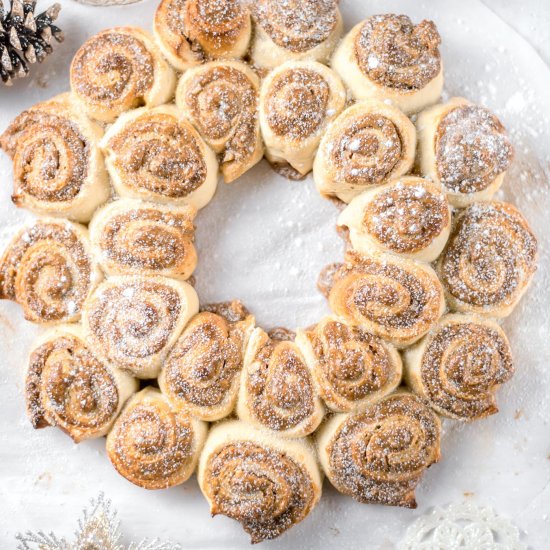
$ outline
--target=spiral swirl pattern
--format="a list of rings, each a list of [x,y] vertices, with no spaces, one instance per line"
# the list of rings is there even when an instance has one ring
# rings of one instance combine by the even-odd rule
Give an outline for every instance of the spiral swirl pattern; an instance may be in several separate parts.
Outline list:
[[[257,76],[241,62],[212,62],[197,68],[180,82],[176,98],[178,106],[186,112],[205,141],[217,152],[221,154],[222,170],[226,182],[233,181],[260,159],[262,148],[259,133],[258,106],[259,96]]]
[[[396,393],[386,397],[363,412],[355,415],[343,415],[325,450],[328,455],[328,476],[332,484],[341,492],[361,502],[410,507],[416,507],[414,491],[424,471],[439,458],[440,424],[435,414],[415,395],[403,393]]]
[[[109,459],[120,474],[136,485],[150,489],[167,488],[184,482],[191,474],[196,462],[196,437],[191,419],[186,413],[173,408],[156,390],[146,389],[132,398],[116,422],[108,437],[107,448]]]
[[[33,226],[22,230],[7,247],[0,262],[0,298],[13,300],[21,305],[26,319],[38,323],[50,323],[75,320],[79,318],[84,301],[92,290],[100,276],[99,271],[92,258],[85,228],[74,223],[50,219],[42,219],[35,222]]]
[[[83,44],[74,57],[71,68],[71,88],[84,103],[107,110],[114,110],[119,113],[143,104],[145,96],[152,87],[155,79],[155,59],[143,41],[137,36],[114,29],[100,32]]]
[[[496,325],[492,327],[484,324],[472,322],[452,323],[444,324],[428,337],[428,343],[422,355],[421,366],[421,382],[430,403],[436,410],[448,416],[466,420],[481,418],[497,412],[493,390],[510,379],[513,374],[511,350],[504,334]]]
[[[28,413],[34,428],[40,428],[50,425],[59,427],[78,442],[84,439],[101,436],[107,431],[114,420],[121,404],[119,392],[116,381],[109,369],[95,357],[84,341],[72,334],[64,333],[47,341],[31,352],[26,380],[26,396]]]
[[[434,22],[425,20],[414,26],[409,17],[402,15],[385,14],[368,18],[363,25],[356,39],[354,53],[361,71],[374,81],[384,86],[404,90],[418,90],[426,86],[441,71],[441,61],[438,47],[441,40]]]
[[[466,104],[455,107],[444,116],[438,124],[435,139],[435,149],[437,174],[442,184],[449,190],[456,193],[473,193],[482,191],[492,184],[496,177],[506,171],[513,156],[513,148],[507,136],[505,128],[497,117],[484,107]]]
[[[314,48],[326,40],[337,25],[338,19],[338,3],[334,0],[292,0],[288,2],[273,2],[269,0],[260,0],[255,3],[253,15],[257,23],[267,34],[276,45],[292,52],[304,52]]]
[[[196,211],[190,207],[168,209],[157,205],[131,201],[120,200],[111,204],[91,222],[91,238],[93,245],[97,247],[102,266],[108,274],[159,274],[176,276],[186,280],[192,273],[197,263],[197,256],[194,244],[194,230],[193,219]]]
[[[438,269],[440,278],[451,301],[451,305],[461,311],[472,311],[502,315],[507,314],[521,296],[536,269],[537,251],[537,241],[527,222],[518,210],[510,204],[497,202],[475,203],[464,210],[458,219],[448,244],[439,261]]]
[[[130,194],[145,195],[153,194],[165,199],[184,199],[205,183],[208,171],[203,148],[200,138],[192,126],[186,121],[166,112],[152,111],[143,113],[123,126],[108,139],[107,147],[110,151],[109,158],[116,175]]]
[[[225,515],[240,522],[247,533],[251,535],[253,543],[275,538],[305,517],[315,504],[314,491],[311,478],[306,470],[285,452],[247,440],[229,442],[208,459],[203,490],[212,504],[212,513]]]
[[[357,327],[353,327],[332,318],[325,318],[312,330],[306,332],[315,360],[313,370],[321,396],[331,409],[342,412],[348,412],[363,407],[372,399],[387,394],[397,387],[401,379],[401,362],[395,350],[378,338]]]
[[[378,258],[363,256],[351,252],[346,255],[346,262],[335,274],[333,285],[329,295],[329,302],[333,312],[353,324],[361,326],[365,329],[400,346],[405,346],[417,340],[429,330],[438,320],[444,310],[444,301],[442,289],[437,277],[429,267],[412,262],[382,257]]]

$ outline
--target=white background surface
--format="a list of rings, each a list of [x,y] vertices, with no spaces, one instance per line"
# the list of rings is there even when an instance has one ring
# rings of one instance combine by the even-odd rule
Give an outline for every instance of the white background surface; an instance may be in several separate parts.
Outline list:
[[[499,393],[500,415],[466,426],[446,422],[442,446],[443,460],[428,471],[417,492],[417,511],[362,505],[339,495],[326,484],[321,504],[306,521],[267,547],[322,550],[326,548],[391,549],[401,539],[408,524],[433,506],[469,500],[512,518],[523,531],[523,540],[533,549],[548,549],[550,534],[550,261],[547,254],[550,199],[547,179],[550,145],[550,70],[536,50],[550,63],[550,3],[543,1],[474,1],[389,1],[340,0],[347,29],[365,17],[380,11],[406,13],[416,20],[432,18],[442,33],[447,95],[462,95],[494,108],[509,129],[517,149],[516,161],[502,195],[522,208],[540,238],[541,252],[540,268],[531,291],[505,325],[516,355],[517,376]],[[118,509],[128,541],[156,535],[173,539],[189,549],[248,548],[248,541],[238,524],[220,516],[212,520],[194,479],[182,486],[161,492],[147,492],[130,484],[116,473],[105,456],[104,440],[73,444],[68,437],[54,429],[34,431],[25,417],[22,393],[24,360],[38,329],[24,322],[18,306],[2,301],[0,311],[0,548],[13,548],[16,531],[45,529],[70,536],[84,503],[103,489]],[[314,286],[320,267],[341,257],[342,245],[334,230],[336,208],[316,196],[311,179],[293,183],[276,176],[263,162],[233,186],[222,186],[211,204],[197,217],[200,264],[197,274],[199,293],[203,302],[238,297],[256,314],[259,324],[267,328],[283,324],[291,328],[312,323],[326,311],[326,305]],[[33,76],[11,88],[0,88],[0,132],[20,110],[68,88],[68,62],[80,44],[95,31],[117,24],[137,24],[149,29],[156,0],[121,8],[92,8],[64,0],[59,23],[68,39],[45,64],[34,69]],[[4,154],[0,159],[0,242],[1,246],[28,215],[10,206],[11,168]]]

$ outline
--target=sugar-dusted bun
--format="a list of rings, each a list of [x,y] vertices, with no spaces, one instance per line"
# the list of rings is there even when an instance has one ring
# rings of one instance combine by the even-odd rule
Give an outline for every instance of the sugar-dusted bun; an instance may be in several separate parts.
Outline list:
[[[173,402],[198,418],[208,421],[214,421],[228,416],[234,409],[238,395],[244,352],[254,325],[254,318],[239,301],[209,305],[192,319],[168,355],[159,377],[159,385],[164,394]]]
[[[316,386],[307,364],[299,348],[286,333],[269,335],[260,328],[256,328],[250,337],[245,356],[237,408],[239,418],[261,428],[270,430],[282,436],[296,438],[311,434],[319,426],[324,414],[324,409],[316,390]]]
[[[446,248],[438,260],[437,268],[439,276],[445,290],[447,301],[451,308],[457,311],[483,314],[494,317],[505,317],[510,314],[528,287],[537,267],[538,249],[537,240],[525,218],[513,205],[502,202],[482,202],[473,204],[461,211],[456,220]]]
[[[447,241],[451,230],[451,210],[445,193],[439,184],[418,177],[404,176],[385,185],[368,190],[355,197],[339,216],[337,225],[348,227],[352,248],[364,254],[380,252],[389,252],[407,258],[432,262],[439,256]]]
[[[445,305],[442,286],[431,266],[410,260],[401,259],[391,255],[366,256],[350,250],[346,255],[345,262],[334,271],[328,297],[331,310],[350,324],[359,326],[399,347],[406,347],[418,340],[434,326],[444,311]]]
[[[418,133],[419,149],[418,153],[420,169],[424,176],[442,184],[454,206],[463,207],[474,202],[491,199],[502,184],[507,169],[513,157],[513,148],[507,136],[506,131],[499,119],[486,108],[472,103],[462,98],[453,98],[446,103],[436,105],[420,113],[416,122]]]
[[[151,107],[165,103],[173,97],[176,81],[174,72],[164,59],[153,38],[147,31],[136,27],[116,27],[102,31],[87,40],[76,53],[71,64],[70,75],[71,90],[82,108],[90,117],[105,122],[112,122],[123,112],[144,105]]]
[[[0,147],[13,159],[14,189],[12,200],[16,205],[41,214],[64,217],[80,222],[88,222],[94,210],[108,199],[110,191],[108,177],[98,144],[103,134],[102,129],[83,115],[67,92],[34,106],[18,115],[0,137]]]
[[[54,327],[41,336],[34,345],[29,357],[25,383],[25,393],[28,417],[35,429],[54,426],[59,428],[70,436],[77,443],[86,439],[98,438],[106,434],[117,417],[125,402],[137,389],[137,381],[128,374],[99,360],[86,343],[81,325],[67,324]]]
[[[187,205],[173,206],[155,204],[133,199],[119,199],[108,204],[96,212],[89,226],[91,243],[96,258],[107,275],[123,275],[128,274],[169,276],[186,281],[192,274],[197,264],[197,254],[193,243],[195,227],[193,223],[196,213],[195,208]]]
[[[200,487],[209,504],[212,515],[222,514],[240,522],[254,543],[275,538],[306,518],[320,500],[322,488],[322,477],[313,448],[307,440],[293,440],[281,438],[265,430],[259,430],[246,423],[238,421],[223,421],[211,429],[200,458],[197,476]]]
[[[336,197],[347,203],[355,196],[372,187],[386,183],[407,173],[413,165],[416,145],[416,130],[411,121],[397,108],[375,99],[369,99],[358,103],[344,110],[329,126],[321,141],[314,163],[313,170],[314,179],[318,190],[323,196]]]
[[[314,61],[289,61],[274,69],[263,81],[260,96],[260,119],[262,134],[266,147],[266,156],[272,164],[288,164],[303,175],[312,170],[314,156],[322,136],[330,122],[341,113],[346,101],[346,91],[339,77],[326,66]]]
[[[35,323],[48,324],[77,321],[80,317],[84,302],[102,278],[101,272],[93,257],[86,226],[55,218],[39,218],[31,225],[20,230],[13,238],[0,259],[0,298],[14,301],[21,305],[25,318]]]
[[[396,388],[401,381],[402,371],[402,363],[398,351],[390,344],[358,327],[352,326],[334,316],[325,316],[314,328],[297,331],[296,342],[300,348],[311,370],[320,395],[331,410],[339,412],[350,412],[362,410]]]
[[[493,320],[471,315],[451,314],[443,317],[436,326],[418,343],[404,352],[404,359],[407,384],[419,395],[426,399],[432,408],[441,415],[460,420],[476,420],[498,412],[495,397],[496,389],[512,377],[514,370],[510,346],[506,336],[501,327]]]
[[[250,56],[253,64],[263,69],[271,69],[286,61],[297,60],[309,60],[327,63],[343,31],[343,22],[338,6],[338,0],[294,0],[287,2],[268,0],[256,0],[252,11],[254,30]]]
[[[123,197],[136,198],[174,205],[189,204],[199,209],[206,205],[214,195],[218,179],[218,164],[214,153],[203,140],[191,124],[174,105],[164,105],[152,109],[142,108],[121,115],[106,133],[101,143],[106,159],[106,163],[115,190]]]
[[[181,71],[202,63],[205,58],[239,58],[244,56],[248,49],[252,30],[250,12],[242,0],[162,0],[157,9],[154,20],[154,33],[161,50],[171,64]]]
[[[263,152],[258,115],[258,109],[260,82],[255,72],[242,61],[213,61],[186,71],[179,82],[176,94],[176,103],[181,112],[192,122],[208,145],[220,156],[221,170],[226,183],[232,182],[262,159]]]
[[[96,353],[106,361],[141,378],[154,378],[158,376],[162,362],[191,317],[198,312],[198,298],[194,289],[187,283],[164,277],[124,276],[109,277],[101,284],[87,302],[82,316],[87,338]]]
[[[403,391],[398,391],[383,398],[360,413],[334,415],[322,427],[316,435],[319,460],[327,477],[337,490],[363,503],[372,503],[416,508],[415,489],[426,469],[440,458],[440,422],[437,416],[422,399],[413,394]]]
[[[431,21],[425,20],[415,26],[406,15],[385,14],[372,16],[355,26],[344,38],[338,47],[331,61],[331,65],[340,75],[357,100],[372,98],[389,101],[408,114],[417,112],[439,99],[443,85],[443,71],[439,49],[440,37],[435,24]]]
[[[152,387],[147,387],[132,397],[128,402],[107,437],[107,454],[112,464],[121,475],[134,484],[147,489],[159,489],[171,487],[185,482],[193,473],[205,441],[208,429],[207,424],[194,418],[173,404],[158,390]]]

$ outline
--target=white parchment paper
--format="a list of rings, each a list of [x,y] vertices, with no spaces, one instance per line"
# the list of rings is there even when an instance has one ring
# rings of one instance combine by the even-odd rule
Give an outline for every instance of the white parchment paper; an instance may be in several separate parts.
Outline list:
[[[517,204],[531,223],[540,240],[541,262],[532,289],[505,325],[513,346],[517,369],[516,377],[499,392],[500,414],[469,426],[445,421],[441,462],[429,469],[417,492],[419,508],[415,511],[359,504],[334,492],[326,482],[323,500],[310,517],[277,541],[265,544],[271,548],[330,549],[389,549],[395,547],[409,524],[432,506],[467,500],[496,509],[498,513],[512,518],[524,532],[524,540],[533,548],[547,548],[550,532],[550,264],[549,256],[550,194],[545,173],[549,167],[550,134],[549,123],[550,70],[526,41],[480,2],[474,0],[452,1],[388,1],[340,0],[347,30],[368,15],[383,12],[406,13],[416,20],[428,17],[436,22],[442,36],[447,95],[462,95],[493,108],[508,127],[517,150],[516,160],[500,196]],[[104,440],[73,444],[68,437],[53,428],[34,432],[26,418],[22,393],[25,357],[38,330],[24,321],[17,305],[0,301],[0,548],[13,548],[16,531],[45,529],[69,536],[84,503],[103,489],[119,510],[128,541],[151,535],[174,539],[190,549],[248,548],[248,540],[237,524],[223,517],[212,519],[194,479],[182,486],[161,492],[147,492],[130,484],[115,472],[105,455]],[[333,229],[337,212],[332,204],[319,198],[310,179],[294,183],[275,175],[263,161],[234,185],[220,187],[213,201],[196,219],[200,265],[197,271],[197,286],[202,302],[240,297],[256,315],[259,324],[267,328],[281,324],[290,328],[311,324],[328,310],[315,285],[317,274],[324,264],[341,259],[343,245]],[[60,22],[68,39],[44,65],[34,68],[33,77],[16,83],[13,88],[0,88],[0,133],[20,110],[67,89],[69,61],[80,44],[94,32],[111,25],[136,24],[150,29],[156,0],[119,8],[95,8],[64,0]],[[0,246],[4,246],[19,224],[32,216],[11,206],[11,166],[4,154],[0,159]]]

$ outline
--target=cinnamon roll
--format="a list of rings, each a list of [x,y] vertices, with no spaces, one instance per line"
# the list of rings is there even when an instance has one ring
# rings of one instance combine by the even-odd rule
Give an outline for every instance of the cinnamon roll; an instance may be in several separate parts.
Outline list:
[[[191,206],[172,207],[128,199],[121,199],[110,203],[97,212],[90,223],[90,237],[94,253],[105,273],[109,275],[139,274],[144,275],[163,275],[186,281],[192,274],[197,264],[197,254],[193,243],[195,227],[192,223],[197,211]]]
[[[158,390],[152,387],[147,387],[130,399],[108,435],[106,446],[109,459],[117,471],[129,481],[138,486],[148,489],[159,489],[171,487],[185,482],[192,474],[195,468],[207,434],[207,424],[194,418],[174,405]]]
[[[537,260],[537,241],[528,223],[519,211],[510,204],[502,202],[483,202],[473,204],[461,212],[457,218],[447,246],[439,259],[437,269],[450,307],[457,311],[484,314],[495,317],[505,317],[510,314],[528,287],[536,268]]]
[[[250,57],[253,64],[261,69],[271,69],[286,61],[299,60],[317,61],[327,63],[343,31],[343,22],[338,6],[338,0],[294,0],[287,2],[275,2],[271,0],[256,0],[252,12],[254,28]]]
[[[240,377],[242,371],[244,350],[254,326],[254,318],[239,301],[208,307],[213,311],[202,311],[191,320],[169,354],[159,377],[159,385],[164,394],[172,401],[202,420],[215,421],[229,415],[234,409],[238,394]]]
[[[440,421],[422,399],[407,392],[399,391],[383,398],[359,414],[338,414],[329,419],[317,435],[318,456],[323,469],[332,484],[338,491],[363,503],[373,503],[411,508],[416,508],[415,489],[425,470],[440,458]]]
[[[256,73],[245,64],[239,61],[213,61],[189,70],[181,77],[176,93],[176,104],[183,114],[192,122],[208,145],[219,155],[222,174],[226,183],[232,182],[262,159],[263,152],[258,115],[258,108],[260,81]]]
[[[165,105],[151,109],[138,109],[122,115],[109,129],[101,142],[101,146],[106,156],[106,165],[111,176],[113,185],[118,194],[124,197],[136,198],[179,206],[189,204],[199,209],[206,205],[214,195],[217,186],[218,174],[218,164],[214,153],[204,142],[198,133],[174,105]]]
[[[237,413],[239,418],[261,428],[266,428],[282,436],[295,438],[311,434],[319,426],[324,414],[323,406],[318,396],[312,375],[298,346],[290,340],[280,340],[272,338],[260,328],[256,328],[251,336],[246,350],[237,407]]]
[[[358,194],[372,187],[383,184],[408,172],[414,163],[416,140],[416,132],[413,124],[404,114],[394,107],[378,100],[372,99],[360,102],[346,109],[329,126],[321,141],[313,166],[313,175],[317,188],[323,196],[336,197],[347,203]]]
[[[251,537],[251,542],[255,543],[275,538],[306,518],[320,499],[322,487],[322,478],[313,449],[306,440],[292,440],[280,438],[264,430],[260,431],[240,421],[223,421],[211,429],[200,458],[197,476],[201,490],[209,503],[212,515],[222,514],[240,522],[243,528]]]
[[[154,378],[158,376],[163,361],[171,347],[176,341],[190,318],[198,312],[198,298],[194,289],[187,283],[163,277],[117,276],[104,281],[96,290],[87,302],[83,314],[83,321],[88,340],[98,355],[107,362],[132,373],[139,378]]]
[[[424,20],[415,26],[406,15],[385,14],[372,16],[357,25],[343,38],[332,59],[331,65],[340,75],[357,100],[372,98],[390,101],[407,114],[416,112],[436,102],[440,96],[443,85],[442,63],[439,48],[441,38],[433,21]]]
[[[404,355],[406,379],[413,391],[427,400],[432,408],[441,415],[460,420],[472,420],[479,419],[498,412],[495,397],[496,389],[511,378],[514,371],[510,346],[505,334],[498,324],[491,320],[469,315],[454,314],[444,316],[437,325],[415,346],[406,350]]]
[[[430,262],[438,257],[446,244],[451,230],[451,210],[445,193],[439,184],[418,177],[406,176],[382,186],[366,191],[354,198],[338,217],[338,225],[347,227],[353,248],[362,253],[389,252],[403,257]]]
[[[80,106],[91,117],[102,122],[112,122],[123,112],[144,105],[152,107],[168,102],[173,97],[176,80],[175,73],[164,59],[153,38],[148,32],[137,27],[117,27],[101,31],[87,40],[79,49],[73,58],[70,70],[70,79],[71,89]]]
[[[349,412],[362,410],[375,401],[394,390],[400,384],[402,373],[402,362],[399,354],[393,346],[358,327],[354,327],[333,316],[326,316],[316,326],[310,329],[298,331],[296,340],[312,372],[319,394],[331,410],[339,412]]]
[[[329,303],[333,312],[347,322],[360,327],[400,347],[405,347],[417,341],[435,325],[445,309],[445,303],[441,284],[432,268],[427,265],[386,255],[381,255],[374,257],[364,256],[352,251],[346,254],[345,262],[334,272],[329,293]]]
[[[266,158],[273,164],[288,164],[302,175],[307,174],[313,168],[313,159],[321,138],[328,124],[343,110],[346,100],[346,91],[339,77],[327,67],[319,63],[311,61],[291,61],[281,65],[272,71],[263,81],[260,96],[260,121],[262,134],[266,147]]]
[[[35,429],[51,426],[57,426],[66,433],[77,443],[86,439],[101,437],[107,433],[121,410],[124,403],[137,389],[137,381],[128,374],[99,360],[85,342],[83,331],[81,325],[60,325],[50,330],[38,340],[30,354],[25,383],[25,392],[28,416]]]
[[[109,198],[109,182],[98,143],[103,134],[102,129],[82,115],[71,100],[70,94],[61,94],[48,101],[36,105],[17,116],[0,137],[0,147],[13,159],[14,192],[11,198],[16,205],[41,214],[66,217],[79,222],[88,222],[94,210]]]
[[[36,323],[49,324],[79,320],[84,302],[102,277],[101,272],[93,258],[86,227],[64,220],[49,218],[42,218],[17,233],[0,258],[0,298],[14,301],[21,305],[25,318]]]
[[[452,98],[448,103],[437,105],[426,110],[418,116],[417,123],[419,146],[419,163],[422,174],[436,182],[440,182],[448,194],[450,203],[458,207],[463,207],[474,202],[490,199],[501,186],[513,156],[513,148],[508,138],[505,128],[497,117],[484,107],[473,104],[462,98]]]
[[[154,21],[154,33],[161,50],[171,64],[181,71],[202,63],[205,58],[239,58],[244,56],[248,49],[252,28],[249,10],[241,0],[162,0],[156,11]]]

